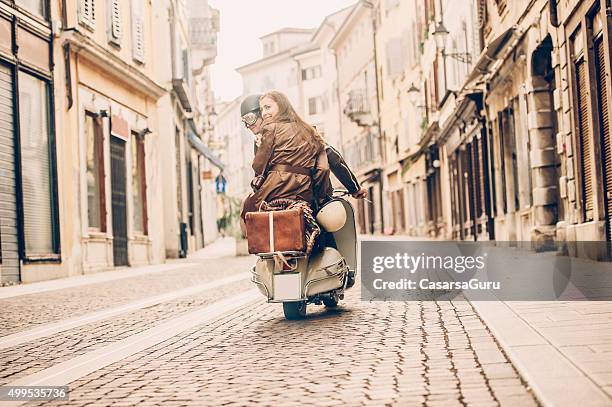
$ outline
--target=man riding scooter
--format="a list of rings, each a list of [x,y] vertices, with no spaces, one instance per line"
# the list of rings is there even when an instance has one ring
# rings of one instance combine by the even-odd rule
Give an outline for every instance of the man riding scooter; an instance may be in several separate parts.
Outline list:
[[[350,169],[341,155],[335,148],[326,143],[325,148],[330,170],[354,198],[359,199],[365,198],[367,195],[366,189],[361,188],[354,174]],[[255,94],[246,97],[241,104],[241,117],[244,124],[255,135],[255,152],[261,143],[261,138],[263,123],[260,107],[260,103],[261,95]],[[335,247],[335,242],[331,233],[325,233],[322,237],[322,246]],[[329,210],[327,212],[322,210],[317,220],[321,222],[327,221],[326,217],[329,217],[329,222],[333,222],[334,212]],[[349,287],[354,284],[354,276],[352,272],[349,276]],[[328,195],[324,201],[328,201],[332,198]]]

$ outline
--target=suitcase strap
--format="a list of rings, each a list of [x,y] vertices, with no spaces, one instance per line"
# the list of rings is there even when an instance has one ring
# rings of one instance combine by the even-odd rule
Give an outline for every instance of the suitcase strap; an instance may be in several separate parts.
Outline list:
[[[311,175],[311,171],[309,169],[302,167],[293,166],[281,164],[277,164],[272,166],[269,170],[272,171],[277,171],[293,173],[305,175]]]
[[[274,211],[270,211],[269,213],[268,211],[269,229],[269,238],[270,252],[275,252],[274,241],[274,224],[273,215]]]

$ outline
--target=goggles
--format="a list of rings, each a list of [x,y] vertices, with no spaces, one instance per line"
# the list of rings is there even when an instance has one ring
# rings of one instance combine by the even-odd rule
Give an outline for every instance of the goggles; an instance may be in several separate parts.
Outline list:
[[[242,121],[247,127],[250,126],[254,125],[259,117],[259,114],[254,111],[250,112],[249,112],[242,116]]]

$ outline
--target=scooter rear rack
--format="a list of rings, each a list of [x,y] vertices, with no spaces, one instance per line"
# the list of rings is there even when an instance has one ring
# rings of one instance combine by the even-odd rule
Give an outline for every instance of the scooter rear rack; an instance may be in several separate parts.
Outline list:
[[[280,253],[284,256],[290,258],[305,258],[306,256],[307,255],[303,252],[295,251],[288,251],[284,252],[279,252],[261,253],[255,254],[259,257],[266,260],[272,259],[273,257],[279,253]]]

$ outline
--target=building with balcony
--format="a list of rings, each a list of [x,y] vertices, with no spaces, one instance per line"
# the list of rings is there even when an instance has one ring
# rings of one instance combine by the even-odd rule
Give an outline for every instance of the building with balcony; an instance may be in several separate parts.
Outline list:
[[[308,45],[294,52],[293,57],[298,65],[298,77],[301,100],[300,104],[303,108],[304,119],[309,123],[315,126],[328,143],[340,149],[342,144],[340,129],[340,118],[341,110],[338,100],[337,81],[336,58],[329,46],[331,40],[353,7],[348,7],[325,17],[312,36]]]
[[[610,242],[610,214],[612,167],[609,153],[612,149],[609,135],[610,85],[609,29],[604,2],[592,0],[587,2],[535,2],[477,1],[424,3],[425,10],[433,10],[427,36],[436,42],[437,98],[425,97],[425,101],[437,101],[437,132],[433,136],[434,148],[425,160],[442,171],[442,210],[444,222],[437,237],[471,240],[525,241],[536,250],[546,249],[552,241],[567,242],[566,251],[573,255],[602,259],[610,256],[610,245],[579,245],[572,242]],[[427,41],[422,54],[427,55]]]
[[[335,53],[337,64],[338,103],[342,112],[340,122],[342,149],[346,161],[354,171],[363,188],[367,190],[372,203],[362,200],[356,202],[357,207],[358,225],[360,233],[383,233],[383,192],[381,175],[383,166],[382,140],[379,128],[379,115],[377,97],[376,65],[374,53],[373,32],[370,9],[358,2],[350,11],[329,43],[329,48]]]

